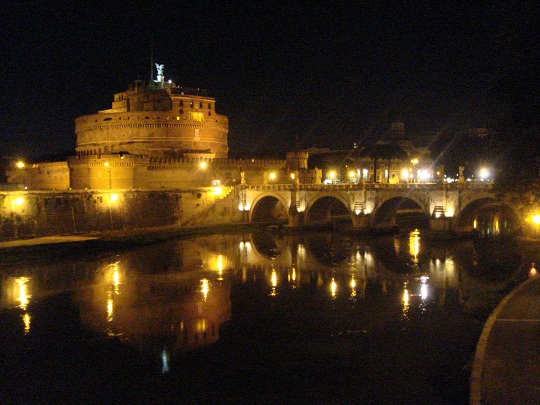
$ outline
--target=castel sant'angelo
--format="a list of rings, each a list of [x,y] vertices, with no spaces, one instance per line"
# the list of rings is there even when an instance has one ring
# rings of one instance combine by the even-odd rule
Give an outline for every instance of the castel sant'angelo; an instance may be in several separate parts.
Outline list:
[[[289,160],[249,159],[228,159],[228,117],[216,113],[216,100],[208,95],[206,90],[182,87],[164,79],[163,65],[157,65],[157,79],[149,82],[136,81],[125,91],[115,94],[111,108],[89,115],[78,117],[75,122],[76,144],[76,154],[64,162],[28,164],[23,170],[12,170],[7,173],[9,183],[18,184],[29,190],[158,189],[187,189],[195,187],[230,186],[245,183],[259,185],[268,181],[268,174],[301,169],[305,182],[316,180],[313,173],[307,170],[307,152],[289,153]]]

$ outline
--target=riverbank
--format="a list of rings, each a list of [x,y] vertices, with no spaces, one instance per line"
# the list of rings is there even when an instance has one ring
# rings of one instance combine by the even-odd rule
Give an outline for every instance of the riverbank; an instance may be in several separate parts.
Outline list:
[[[61,257],[65,259],[139,247],[176,239],[219,233],[223,234],[227,233],[250,232],[260,229],[267,225],[244,223],[246,224],[225,224],[210,226],[191,227],[181,226],[169,226],[99,232],[93,232],[88,234],[13,240],[0,242],[0,265],[54,261]]]

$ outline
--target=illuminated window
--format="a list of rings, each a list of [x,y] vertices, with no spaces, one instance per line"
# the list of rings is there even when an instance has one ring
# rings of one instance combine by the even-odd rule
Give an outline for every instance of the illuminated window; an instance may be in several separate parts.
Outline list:
[[[191,113],[190,114],[190,119],[196,121],[203,121],[204,119],[204,115],[203,113],[193,112]]]
[[[192,101],[190,101],[190,108],[193,108],[194,104],[194,102]]]

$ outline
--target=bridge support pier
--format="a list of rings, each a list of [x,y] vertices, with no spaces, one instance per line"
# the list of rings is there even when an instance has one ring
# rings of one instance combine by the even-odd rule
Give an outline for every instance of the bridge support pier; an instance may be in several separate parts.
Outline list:
[[[453,219],[454,218],[450,217],[441,216],[437,218],[431,218],[430,223],[430,228],[432,231],[439,232],[446,232],[453,231],[454,229],[453,223]]]
[[[299,212],[296,206],[297,205],[291,205],[289,209],[288,218],[288,225],[291,227],[300,227],[304,225],[304,212]]]
[[[358,214],[352,213],[351,218],[352,216],[352,220],[353,228],[361,230],[367,230],[371,228],[371,214],[366,214],[360,213]]]

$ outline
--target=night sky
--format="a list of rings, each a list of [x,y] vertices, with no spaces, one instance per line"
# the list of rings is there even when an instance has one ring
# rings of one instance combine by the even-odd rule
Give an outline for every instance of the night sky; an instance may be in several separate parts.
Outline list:
[[[35,158],[75,150],[74,118],[110,107],[114,93],[125,90],[135,79],[149,80],[152,48],[155,62],[165,65],[165,77],[183,86],[206,88],[217,100],[217,112],[228,116],[230,156],[281,156],[289,149],[312,146],[338,148],[375,139],[396,119],[404,122],[411,135],[432,135],[437,132],[456,133],[476,126],[517,133],[529,142],[538,134],[539,99],[538,60],[539,7],[537,1],[360,1],[288,2],[274,6],[262,1],[129,2],[123,7],[113,2],[67,2],[2,0],[1,5],[1,156]]]

